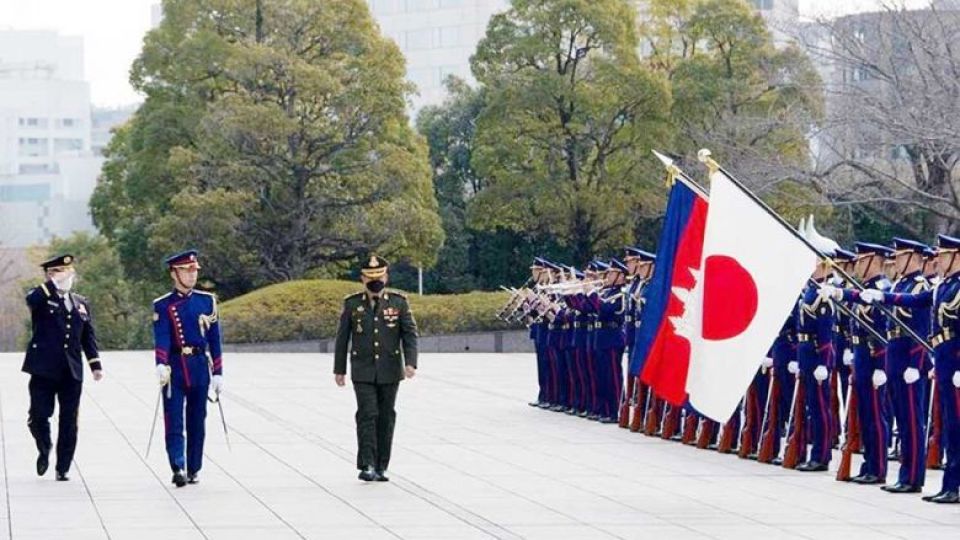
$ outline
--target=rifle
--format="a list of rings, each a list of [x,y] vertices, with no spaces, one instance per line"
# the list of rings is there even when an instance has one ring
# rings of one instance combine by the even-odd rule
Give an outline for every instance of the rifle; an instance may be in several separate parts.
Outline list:
[[[741,435],[737,454],[740,459],[746,459],[751,455],[755,442],[753,439],[753,433],[755,425],[757,421],[755,410],[757,403],[757,393],[755,385],[751,384],[745,397],[744,420],[741,430]]]
[[[723,454],[729,454],[731,452],[736,435],[735,425],[737,418],[738,412],[735,412],[732,418],[722,425],[716,451]]]
[[[707,418],[703,418],[700,423],[700,430],[697,437],[696,446],[699,449],[706,449],[713,438],[716,422]]]
[[[632,432],[639,432],[643,426],[645,414],[648,408],[648,402],[653,392],[648,386],[640,382],[638,377],[638,380],[635,384],[638,390],[638,394],[637,405],[634,409],[632,417],[628,428]]]
[[[852,384],[849,384],[846,402],[842,412],[845,420],[846,426],[843,430],[843,441],[841,447],[841,460],[836,475],[836,481],[849,481],[852,477],[851,473],[852,457],[855,450],[859,445],[859,423],[856,412],[857,405],[858,401],[856,392]]]
[[[687,412],[684,417],[683,424],[683,433],[681,439],[681,443],[685,445],[693,445],[695,441],[696,437],[699,420],[697,416],[691,412]]]
[[[781,390],[779,381],[771,371],[771,379],[768,392],[767,403],[764,413],[764,419],[761,425],[761,439],[757,455],[758,462],[763,463],[771,463],[774,458],[774,443],[779,441],[779,406]]]
[[[680,416],[682,411],[682,407],[670,405],[669,410],[665,412],[661,434],[661,438],[665,440],[671,440],[676,434],[678,430],[680,421]]]
[[[794,400],[791,406],[791,413],[788,423],[788,428],[786,432],[788,436],[787,444],[784,454],[782,467],[790,469],[795,469],[799,461],[801,445],[805,446],[805,441],[804,432],[806,428],[805,421],[805,393],[804,386],[800,384],[800,375],[798,374],[796,378],[794,394]]]
[[[926,469],[940,469],[942,465],[942,451],[941,447],[942,429],[942,412],[939,406],[939,395],[940,389],[934,379],[932,386],[930,408],[927,427],[927,450]]]
[[[654,396],[651,396],[650,401],[650,406],[646,412],[645,419],[644,434],[648,436],[654,436],[660,426],[661,418],[660,418],[663,405],[662,401]]]
[[[631,404],[634,400],[635,386],[635,377],[631,376],[628,376],[625,381],[626,385],[625,391],[621,400],[618,417],[618,427],[623,428],[628,428],[630,417],[630,412]]]

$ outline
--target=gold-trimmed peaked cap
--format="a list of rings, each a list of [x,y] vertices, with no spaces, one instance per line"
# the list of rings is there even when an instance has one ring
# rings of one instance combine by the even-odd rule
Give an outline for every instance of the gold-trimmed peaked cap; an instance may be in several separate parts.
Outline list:
[[[193,268],[200,269],[201,267],[198,261],[199,254],[197,250],[191,249],[173,255],[165,259],[165,263],[168,269],[188,269]]]
[[[45,271],[72,267],[75,259],[71,254],[64,254],[45,261],[40,264],[41,268]]]
[[[361,274],[367,278],[376,279],[382,278],[387,272],[389,265],[388,261],[385,259],[376,255],[370,255],[364,262],[361,267]]]

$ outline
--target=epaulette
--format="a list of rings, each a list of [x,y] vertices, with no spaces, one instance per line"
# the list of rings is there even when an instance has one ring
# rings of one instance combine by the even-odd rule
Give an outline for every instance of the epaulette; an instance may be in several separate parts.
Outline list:
[[[357,292],[346,295],[344,298],[345,301],[355,297],[359,297],[365,294],[365,293],[361,291],[362,292]]]
[[[168,292],[168,293],[157,298],[153,300],[154,305],[155,304],[167,298],[172,295],[172,292]]]
[[[198,290],[194,289],[194,293],[208,296],[215,297],[215,294],[211,292]]]
[[[391,290],[387,292],[387,294],[396,296],[404,300],[408,299],[406,295],[398,291],[392,290]]]
[[[39,288],[44,292],[47,297],[51,297],[51,293],[49,290],[46,285],[46,283],[41,283],[43,284],[40,284],[38,288]]]
[[[914,280],[918,282],[922,282],[927,280],[927,278],[921,274],[919,274],[914,277]]]

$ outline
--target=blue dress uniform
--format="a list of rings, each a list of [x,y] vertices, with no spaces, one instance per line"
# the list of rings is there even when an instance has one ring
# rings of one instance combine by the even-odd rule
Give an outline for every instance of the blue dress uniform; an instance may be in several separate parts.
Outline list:
[[[835,367],[835,355],[833,337],[835,307],[818,294],[818,288],[808,284],[803,293],[797,314],[797,359],[800,370],[798,374],[805,393],[805,409],[809,422],[812,445],[808,461],[798,466],[797,471],[826,471],[832,455],[832,433],[835,423],[831,406],[830,377]],[[816,377],[817,372],[827,374],[820,381]]]
[[[835,313],[837,322],[834,332],[835,349],[837,357],[837,371],[839,375],[839,400],[845,400],[848,393],[848,387],[852,370],[852,363],[848,365],[843,357],[849,352],[852,356],[852,349],[850,344],[851,330],[851,321],[849,315],[841,311]],[[853,262],[856,258],[856,254],[843,249],[837,249],[834,259],[840,262]],[[833,284],[845,288],[851,286],[846,280],[840,277],[835,277]],[[846,302],[845,306],[852,309]],[[839,419],[843,423],[846,419]]]
[[[212,294],[196,290],[185,292],[175,290],[153,301],[153,322],[155,350],[155,364],[169,366],[171,375],[168,386],[163,392],[163,402],[166,449],[170,467],[175,474],[184,471],[193,482],[202,468],[208,393],[212,375],[223,375],[221,336],[216,297]],[[169,257],[165,262],[170,269],[197,264],[197,252],[192,250]]]
[[[625,304],[624,315],[625,352],[629,363],[636,339],[637,330],[640,324],[647,280],[636,275],[626,286],[624,300]],[[647,394],[639,375],[633,378],[633,394],[623,398],[630,400],[627,411],[631,406],[638,409],[631,414],[631,419],[637,414],[643,415],[644,403],[640,403],[640,398]],[[626,256],[628,262],[632,259],[636,259],[646,263],[655,263],[656,255],[634,247],[627,247]],[[642,417],[637,422],[642,422]]]
[[[930,289],[913,294],[903,293],[888,293],[883,295],[883,303],[914,309],[931,308],[931,344],[934,348],[935,380],[940,390],[940,399],[943,412],[943,428],[947,443],[946,447],[947,463],[940,492],[923,498],[927,502],[960,504],[960,387],[960,341],[956,338],[960,332],[960,272],[954,272]],[[954,259],[960,256],[960,239],[939,234],[940,258]]]
[[[594,342],[596,373],[599,398],[599,420],[604,423],[612,423],[617,421],[621,393],[623,386],[623,370],[622,361],[625,345],[623,330],[624,304],[623,295],[620,287],[609,287],[591,295],[589,304],[596,315]],[[612,265],[622,272],[627,270],[620,261],[614,261]]]
[[[86,356],[89,367],[94,372],[102,370],[89,304],[85,298],[72,292],[60,293],[53,281],[48,281],[30,291],[25,300],[31,312],[31,338],[28,344],[22,371],[31,375],[29,384],[30,404],[28,416],[28,426],[38,448],[37,473],[42,476],[47,470],[49,453],[52,447],[49,420],[54,411],[55,399],[60,403],[56,471],[58,480],[66,480],[76,448],[78,425],[78,411],[82,388],[83,364],[81,353]],[[46,261],[41,265],[44,270],[72,267],[74,259],[70,254]]]
[[[857,415],[861,427],[864,459],[858,476],[850,480],[862,484],[877,484],[885,482],[888,462],[887,446],[889,427],[883,408],[885,386],[875,387],[873,379],[875,372],[885,371],[885,347],[880,343],[857,320],[851,323],[851,342],[854,354],[853,376],[855,389],[858,399]],[[887,327],[886,317],[876,306],[862,305],[855,310],[860,319],[871,326],[879,335],[884,335]],[[874,244],[858,242],[855,247],[858,254],[879,257],[887,257],[893,253],[888,247]],[[864,286],[869,289],[888,290],[891,284],[882,274],[865,281]],[[854,303],[860,303],[860,292],[855,290],[843,289],[843,300]]]
[[[925,382],[931,366],[926,349],[905,333],[892,319],[888,324],[887,366],[890,377],[889,381],[901,447],[901,464],[897,484],[884,486],[883,490],[894,493],[906,493],[919,492],[924,483],[926,463],[926,393]],[[917,335],[927,339],[930,329],[930,319],[928,307],[913,309],[895,306],[895,314],[900,321],[908,325]],[[890,292],[894,294],[917,294],[931,288],[920,270],[900,277],[894,282]],[[920,243],[900,238],[894,238],[894,248],[898,251],[909,251],[911,256],[921,260],[928,247]],[[918,378],[908,383],[905,379],[909,370]]]
[[[593,327],[592,318],[585,310],[586,297],[580,294],[567,297],[567,301],[575,308],[574,331],[574,362],[581,381],[578,416],[586,417],[596,410],[596,384],[594,374],[592,342]]]

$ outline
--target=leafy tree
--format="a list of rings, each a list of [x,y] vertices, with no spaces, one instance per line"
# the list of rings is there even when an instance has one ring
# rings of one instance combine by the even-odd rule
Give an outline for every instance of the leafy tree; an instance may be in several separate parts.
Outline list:
[[[574,263],[583,264],[597,253],[615,250],[632,241],[636,216],[646,207],[662,199],[659,166],[653,163],[651,147],[669,145],[672,135],[669,123],[670,99],[666,81],[638,62],[634,10],[622,0],[514,0],[509,11],[493,16],[472,60],[473,74],[484,87],[488,100],[478,119],[471,163],[486,185],[468,205],[468,224],[483,230],[506,229],[536,237],[552,236],[569,249]]]
[[[233,295],[269,282],[299,278],[327,264],[356,259],[375,249],[386,256],[430,266],[444,238],[431,185],[426,147],[408,123],[405,113],[406,97],[412,89],[404,80],[404,60],[394,43],[380,35],[363,0],[308,1],[304,0],[165,0],[163,23],[145,37],[144,47],[131,72],[131,83],[147,96],[144,106],[116,138],[93,204],[94,219],[105,235],[117,244],[126,266],[136,267],[134,274],[149,276],[158,256],[153,250],[187,247],[185,241],[201,249],[219,289]]]

